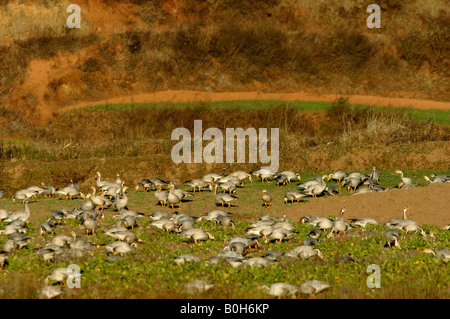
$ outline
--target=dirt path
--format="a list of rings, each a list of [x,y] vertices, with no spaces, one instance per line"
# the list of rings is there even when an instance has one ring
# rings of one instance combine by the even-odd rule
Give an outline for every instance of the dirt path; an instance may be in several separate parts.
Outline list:
[[[368,218],[373,218],[382,223],[395,218],[402,218],[403,208],[405,206],[409,207],[407,218],[416,221],[420,225],[436,225],[441,227],[450,224],[450,211],[448,207],[448,200],[450,193],[450,183],[443,184],[433,184],[423,187],[418,187],[407,189],[398,189],[382,192],[348,196],[330,197],[322,197],[315,200],[311,199],[306,203],[287,208],[284,212],[291,220],[298,221],[300,217],[308,215],[316,215],[326,217],[338,215],[341,208],[346,207],[344,219],[367,217]]]
[[[82,102],[62,108],[62,111],[83,107],[101,104],[132,103],[161,102],[191,102],[202,101],[207,102],[212,101],[235,100],[264,99],[269,99],[290,101],[294,100],[313,101],[324,101],[331,102],[343,95],[333,94],[318,94],[302,92],[292,93],[275,93],[253,92],[214,92],[188,91],[175,91],[170,90],[143,94],[131,95],[90,102]],[[376,105],[398,107],[408,107],[424,109],[435,109],[450,110],[450,103],[434,101],[399,98],[392,98],[373,96],[357,95],[353,95],[349,97],[349,102],[361,104]]]

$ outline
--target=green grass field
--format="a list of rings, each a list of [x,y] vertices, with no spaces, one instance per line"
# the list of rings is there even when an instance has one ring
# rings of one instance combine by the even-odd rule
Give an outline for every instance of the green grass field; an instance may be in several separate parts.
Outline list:
[[[422,252],[424,248],[449,247],[450,233],[434,225],[423,225],[425,233],[434,232],[434,238],[426,238],[416,234],[406,234],[401,231],[401,248],[385,248],[384,231],[387,227],[380,225],[367,226],[372,235],[362,236],[364,230],[352,229],[345,238],[327,238],[328,230],[324,232],[316,247],[322,252],[324,259],[315,258],[305,260],[283,257],[274,264],[261,268],[256,268],[245,265],[234,268],[228,263],[208,264],[207,260],[218,253],[232,237],[245,235],[251,222],[266,214],[281,216],[285,208],[303,204],[282,204],[284,191],[295,186],[277,188],[276,183],[266,184],[256,181],[251,184],[247,181],[244,188],[239,188],[237,194],[239,199],[236,207],[226,208],[216,206],[211,193],[207,191],[195,194],[191,201],[183,203],[180,212],[198,217],[217,209],[232,212],[237,229],[225,228],[208,221],[197,221],[196,226],[214,234],[216,240],[209,240],[198,245],[185,241],[174,232],[166,233],[151,225],[151,218],[145,217],[138,220],[138,226],[133,231],[143,241],[121,260],[110,262],[106,261],[108,254],[103,246],[115,240],[103,233],[115,224],[114,210],[105,209],[105,218],[98,222],[100,228],[95,235],[86,236],[80,222],[74,219],[66,220],[56,228],[56,235],[67,234],[74,229],[78,237],[93,244],[93,255],[71,258],[64,253],[51,262],[45,262],[34,252],[49,242],[55,235],[38,236],[39,224],[49,218],[52,210],[79,207],[81,199],[74,200],[41,198],[31,201],[32,221],[28,226],[27,238],[31,238],[28,246],[12,253],[6,266],[7,274],[0,278],[0,287],[7,287],[0,296],[4,298],[37,298],[39,289],[53,269],[75,264],[82,268],[81,288],[64,288],[63,298],[239,298],[248,299],[271,298],[259,286],[282,282],[298,285],[305,280],[314,279],[329,281],[333,286],[315,298],[449,298],[449,282],[448,263]],[[265,243],[264,239],[260,238],[261,249],[245,255],[249,257],[259,256],[271,250],[277,250],[284,254],[287,250],[301,244],[313,226],[302,224],[292,219],[295,235],[289,242],[277,243]],[[173,212],[170,208],[157,206],[153,192],[135,191],[129,190],[129,209],[149,214],[158,210]],[[182,291],[185,283],[197,279],[214,281],[215,287],[208,292],[191,296]],[[372,264],[380,265],[381,271],[381,289],[371,289],[367,287],[367,267]],[[277,199],[270,210],[263,208],[261,202],[261,191],[264,187]],[[177,264],[172,259],[186,253],[198,254],[202,262]],[[392,172],[384,172],[381,187],[394,187],[398,181],[398,176]],[[427,185],[418,179],[429,171],[407,172],[419,186]],[[21,209],[23,204],[13,204],[9,199],[0,202],[2,207],[7,207],[14,211]],[[341,256],[352,256],[353,262],[342,262]],[[0,235],[0,244],[4,244],[8,239],[6,235]],[[304,174],[301,180],[308,181],[314,174]],[[348,192],[342,189],[339,196],[349,196]],[[186,190],[190,190],[189,186],[180,186]],[[298,298],[309,298],[306,294]]]
[[[156,103],[135,103],[113,104],[103,104],[75,109],[66,112],[69,114],[83,112],[87,112],[95,110],[115,111],[120,110],[128,110],[140,108],[151,108],[172,107],[181,109],[205,106],[212,111],[220,109],[238,109],[250,111],[262,110],[279,106],[292,107],[301,111],[311,113],[324,113],[330,106],[332,102],[312,101],[291,101],[269,100],[236,100],[234,101],[222,101],[202,103],[203,102],[191,102],[169,103],[160,102]],[[430,121],[437,124],[450,125],[450,111],[444,110],[428,110],[409,108],[398,108],[390,107],[389,109],[403,110],[408,118],[419,121]],[[360,104],[352,104],[356,107],[364,108],[371,106]],[[379,106],[375,106],[376,110],[386,109],[386,107]]]

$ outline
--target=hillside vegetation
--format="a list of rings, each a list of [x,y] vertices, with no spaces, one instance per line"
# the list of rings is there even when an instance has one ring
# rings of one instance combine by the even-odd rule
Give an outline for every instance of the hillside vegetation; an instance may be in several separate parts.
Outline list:
[[[169,89],[183,89],[209,91],[261,90],[266,91],[310,91],[341,94],[362,94],[448,100],[449,61],[450,53],[450,17],[447,3],[443,0],[418,1],[394,0],[377,1],[382,8],[380,29],[368,29],[366,25],[368,0],[348,1],[294,1],[286,0],[252,1],[219,0],[99,1],[72,1],[82,7],[82,28],[69,30],[65,25],[67,1],[48,1],[26,0],[19,3],[12,1],[0,1],[0,104],[19,111],[29,119],[36,120],[43,116],[42,106],[48,106],[50,116],[63,105],[74,104],[82,100],[96,100],[107,97]]]

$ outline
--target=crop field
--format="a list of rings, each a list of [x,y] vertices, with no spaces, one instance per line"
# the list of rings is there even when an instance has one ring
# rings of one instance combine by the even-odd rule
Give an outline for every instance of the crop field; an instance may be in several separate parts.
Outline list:
[[[69,0],[3,0],[0,9],[0,299],[106,299],[201,300],[235,300],[304,299],[449,299],[450,185],[450,112],[449,95],[450,19],[448,0],[315,1],[179,0],[138,1]],[[346,179],[335,180],[339,173]]]
[[[95,235],[86,235],[80,221],[75,219],[64,219],[55,228],[55,235],[47,234],[39,236],[39,224],[50,218],[52,210],[78,208],[83,200],[77,199],[72,200],[40,198],[29,201],[33,222],[28,223],[25,236],[30,239],[27,246],[11,253],[5,267],[6,275],[1,278],[0,285],[5,288],[3,297],[22,298],[37,298],[46,277],[55,269],[76,263],[81,269],[81,288],[63,288],[63,298],[269,298],[266,292],[257,287],[283,281],[298,286],[305,280],[316,279],[331,282],[332,286],[317,298],[449,298],[449,283],[448,263],[422,251],[426,248],[435,249],[449,246],[450,233],[441,226],[426,223],[422,227],[427,236],[400,231],[400,247],[386,248],[383,234],[387,227],[380,225],[369,225],[366,230],[357,227],[347,232],[344,237],[327,236],[331,230],[325,230],[316,246],[323,254],[323,259],[316,257],[305,260],[281,256],[279,260],[263,267],[254,267],[244,264],[234,267],[226,261],[216,264],[209,264],[208,260],[219,253],[233,237],[246,235],[251,223],[268,214],[280,217],[287,207],[308,214],[307,203],[283,204],[283,197],[286,190],[295,186],[277,188],[274,182],[265,186],[258,180],[237,191],[238,202],[229,208],[217,207],[210,190],[197,193],[183,204],[181,209],[164,208],[157,205],[153,192],[130,191],[128,209],[145,214],[137,222],[137,226],[132,230],[139,239],[137,246],[119,260],[107,261],[109,254],[103,246],[116,240],[104,234],[115,225],[117,212],[106,208],[103,219],[98,220],[99,228]],[[196,221],[195,226],[213,234],[215,239],[196,244],[184,240],[174,231],[167,233],[152,225],[151,213],[161,210],[200,217],[215,209],[230,212],[236,225],[235,229],[217,224],[212,221]],[[35,253],[50,242],[57,235],[71,235],[69,231],[75,231],[77,238],[92,243],[92,249],[83,256],[71,257],[69,248],[48,263]],[[293,247],[300,246],[313,226],[300,224],[298,219],[288,219],[294,227],[294,235],[286,242],[267,242],[259,237],[260,248],[244,255],[245,259],[264,255],[267,251],[275,250],[283,254]],[[203,293],[187,294],[184,290],[184,285],[193,280],[208,280],[214,282],[214,288]],[[366,271],[370,264],[380,265],[381,273],[381,288],[368,288],[366,281],[369,275]],[[262,188],[270,191],[274,198],[273,208],[267,209],[262,206],[261,193]],[[175,263],[175,257],[189,253],[199,256],[198,262]],[[381,186],[394,186],[395,175],[389,174],[382,181]],[[326,203],[321,215],[335,219],[339,212],[326,209]],[[2,207],[6,206],[13,211],[23,208],[22,204],[13,204],[2,201]],[[365,217],[364,211],[350,211],[351,216]],[[9,239],[2,234],[1,245]],[[339,196],[354,196],[344,191]],[[407,190],[392,190],[389,192],[404,192]],[[305,295],[298,295],[299,299],[310,297]],[[397,208],[399,219],[402,207]],[[316,200],[326,202],[327,198],[320,198]]]

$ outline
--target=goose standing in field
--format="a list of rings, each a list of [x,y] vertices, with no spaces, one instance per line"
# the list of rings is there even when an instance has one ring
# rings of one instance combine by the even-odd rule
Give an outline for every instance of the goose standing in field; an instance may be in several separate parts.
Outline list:
[[[185,284],[184,288],[184,292],[188,294],[200,294],[206,292],[215,286],[213,282],[213,281],[198,280],[194,280]]]
[[[348,184],[347,189],[347,191],[351,192],[352,191],[356,191],[356,190],[361,183],[363,181],[360,179],[361,178],[348,176],[349,177],[344,178],[343,182],[341,183],[341,187],[342,187],[346,184]]]
[[[199,228],[191,228],[184,231],[179,234],[182,238],[186,239],[189,241],[194,241],[195,245],[198,245],[198,241],[205,241],[209,239],[210,239],[214,240],[215,238],[212,234],[203,230]]]
[[[258,268],[266,267],[267,266],[272,265],[276,262],[274,260],[268,259],[261,257],[250,257],[252,258],[244,259],[243,258],[242,263],[251,267]]]
[[[218,204],[219,202],[223,208],[225,204],[228,204],[228,207],[231,207],[231,202],[237,200],[237,197],[234,196],[226,193],[217,193],[219,194],[215,194],[215,200]]]
[[[221,184],[224,183],[229,183],[233,184],[237,187],[244,187],[244,182],[242,181],[238,178],[237,177],[228,175],[228,176],[221,177],[218,181],[217,179],[217,183]]]
[[[8,210],[4,209],[0,209],[0,221],[2,221],[7,218],[10,214],[11,212]]]
[[[66,281],[68,278],[69,274],[66,267],[61,267],[53,270],[51,274],[46,277],[44,282],[46,286],[47,284],[48,286],[49,282],[53,282],[58,284],[61,285],[65,285]]]
[[[449,261],[450,259],[450,249],[440,249],[436,252],[431,249],[427,248],[422,252],[433,254],[436,258],[441,259],[445,261]]]
[[[330,179],[337,181],[338,185],[340,185],[343,180],[343,179],[347,177],[347,174],[344,172],[340,171],[336,171],[328,175],[328,181],[330,181]]]
[[[303,246],[298,246],[286,252],[284,255],[288,257],[295,258],[307,259],[317,255],[320,259],[323,259],[323,255],[319,249],[314,249],[312,246],[308,245],[301,245]]]
[[[169,206],[170,204],[173,210],[174,206],[174,205],[178,205],[178,206],[181,210],[181,201],[180,197],[176,195],[174,191],[175,185],[172,183],[170,183],[169,186],[170,187],[167,199],[169,204]]]
[[[50,220],[46,221],[45,221],[40,224],[40,235],[47,234],[54,234],[54,230],[55,226]]]
[[[409,209],[406,205],[404,208],[403,206],[403,218],[401,219],[393,219],[389,220],[384,223],[384,226],[390,227],[399,228],[406,224],[410,222],[412,222],[407,219],[407,214],[406,214]]]
[[[76,189],[77,191],[81,191],[79,190],[81,189],[79,184],[74,182],[73,179],[70,179],[70,183],[66,186],[68,187]]]
[[[216,219],[219,224],[224,228],[230,227],[234,230],[236,228],[234,220],[229,216],[218,216]]]
[[[128,198],[126,195],[126,190],[129,188],[126,186],[124,186],[121,191],[122,195],[123,196],[118,198],[111,204],[119,211],[126,208],[128,203]]]
[[[95,235],[95,231],[97,230],[98,226],[95,220],[95,219],[92,218],[90,214],[89,213],[88,218],[87,218],[83,221],[83,225],[85,229],[86,235],[90,235],[88,234],[91,233],[91,235]]]
[[[438,175],[432,174],[430,176],[433,181],[435,180],[439,180],[437,182],[443,181],[444,182],[450,182],[450,177],[449,175],[441,174]]]
[[[400,174],[401,180],[404,185],[411,185],[412,183],[412,179],[407,177],[404,177],[403,172],[399,170],[396,170],[395,172],[396,174]]]
[[[25,200],[26,201],[30,198],[37,195],[37,192],[35,191],[29,190],[23,189],[25,190],[20,190],[15,193],[16,194],[12,196],[13,203],[14,201],[14,204],[16,199],[22,200],[22,203],[25,204]]]
[[[264,237],[267,237],[266,242],[271,242],[275,241],[281,244],[283,240],[289,240],[295,233],[291,231],[284,228],[279,228],[273,227],[270,233]]]
[[[386,245],[384,245],[389,247],[389,248],[393,245],[400,248],[399,240],[400,236],[399,232],[395,229],[389,229],[385,231],[384,236],[386,241]]]
[[[6,218],[2,221],[8,222],[11,222],[15,220],[20,220],[24,222],[27,222],[30,217],[30,210],[28,205],[28,201],[26,201],[25,204],[25,209],[26,210],[22,211],[15,212],[11,214]]]
[[[291,189],[293,190],[289,190],[285,193],[284,200],[284,201],[286,205],[288,201],[291,201],[292,204],[294,200],[296,200],[298,204],[302,198],[306,196],[302,191],[295,189]]]
[[[182,189],[178,188],[174,188],[173,192],[179,197],[182,202],[184,198],[185,199],[189,197],[193,197],[194,196],[190,193]]]
[[[120,176],[120,175],[118,172],[116,175],[116,178],[113,183],[120,185],[123,185],[124,181]]]
[[[210,173],[205,175],[202,178],[203,181],[207,183],[213,184],[224,176],[218,174],[212,173]]]
[[[170,214],[164,211],[157,211],[152,213],[149,216],[150,219],[152,219],[152,221],[156,221],[162,219],[168,219]]]
[[[236,171],[228,175],[231,176],[233,176],[238,178],[241,181],[245,181],[243,180],[249,179],[250,183],[252,183],[252,175],[246,172],[242,171]]]
[[[301,282],[300,288],[300,292],[304,294],[311,295],[313,298],[315,294],[319,293],[328,288],[332,285],[328,282],[316,280],[309,280],[302,283]]]
[[[62,294],[63,291],[62,291],[61,287],[57,286],[55,286],[43,285],[39,292],[39,298],[42,299],[52,299],[57,297]]]
[[[193,193],[195,193],[196,188],[200,193],[202,189],[209,188],[212,192],[212,187],[213,187],[211,183],[208,183],[200,179],[191,179],[193,180],[188,180],[183,183],[190,186],[193,188]]]
[[[200,221],[203,220],[212,221],[216,221],[218,217],[224,216],[222,217],[229,216],[230,216],[231,213],[219,210],[214,210],[209,212],[206,215],[200,216],[198,220]]]
[[[182,264],[186,262],[199,262],[201,261],[200,257],[194,254],[190,253],[186,254],[184,254],[176,257],[174,258],[174,262],[178,264]]]
[[[101,209],[102,213],[106,205],[109,205],[109,203],[111,203],[107,198],[101,195],[96,195],[96,188],[93,186],[89,188],[92,189],[93,192],[90,198],[92,202],[96,208],[100,207],[100,211]]]
[[[4,199],[3,198],[6,193],[3,189],[0,189],[0,199]]]
[[[168,199],[168,197],[169,193],[165,191],[160,190],[156,190],[154,194],[154,195],[158,201],[157,205],[159,204],[162,206],[160,207],[165,207],[167,203]]]
[[[135,191],[137,192],[139,190],[139,186],[141,186],[143,187],[145,192],[148,192],[149,190],[149,189],[153,188],[154,185],[153,184],[149,179],[143,179],[138,183],[136,184]]]
[[[215,192],[216,194],[219,188],[223,190],[223,192],[227,192],[227,193],[231,194],[236,192],[236,185],[230,182],[222,182],[224,183],[216,184],[214,188],[215,188]]]
[[[265,168],[261,168],[261,169],[254,171],[251,172],[251,175],[254,175],[260,178],[262,183],[264,182],[264,180],[268,183],[270,183],[268,179],[269,178],[273,178],[276,174],[276,172],[274,172],[269,169]]]
[[[100,172],[96,171],[98,172],[96,172],[97,178],[96,182],[97,188],[101,190],[102,188],[106,186],[110,186],[111,184],[111,183],[107,181],[103,181],[101,180],[101,176]]]
[[[44,197],[52,197],[54,193],[56,190],[56,188],[52,186],[45,185],[45,183],[43,182],[41,182],[41,185],[44,190],[43,195],[44,193]]]
[[[128,243],[120,241],[114,241],[114,242],[107,244],[104,246],[106,250],[114,254],[118,254],[122,257],[127,253],[131,252],[133,247],[137,247],[137,244],[135,243],[128,244]]]
[[[381,174],[380,172],[376,171],[376,167],[374,165],[371,172],[368,176],[369,178],[370,179],[375,180],[378,185],[379,179],[379,178]]]
[[[430,184],[435,183],[445,183],[449,181],[450,181],[450,178],[446,177],[442,176],[444,175],[439,175],[437,176],[436,176],[432,179],[431,180],[428,176],[424,176],[424,179],[430,183]]]
[[[317,195],[319,195],[325,190],[327,186],[324,180],[327,176],[328,175],[324,175],[320,178],[316,179],[316,183],[309,184],[303,191],[303,192],[305,195],[309,195],[316,199],[317,199]],[[301,187],[302,184],[298,186]]]
[[[272,195],[266,190],[264,189],[262,192],[263,196],[262,194],[263,205],[267,208],[270,208],[271,206],[272,199]]]
[[[315,229],[311,229],[308,233],[308,236],[311,238],[318,240],[319,240],[323,232],[323,230],[318,228],[313,228]]]
[[[338,237],[340,237],[342,233],[344,238],[346,233],[351,227],[351,225],[346,222],[342,220],[337,220],[333,222],[333,225],[330,232],[327,237],[331,237],[334,233],[338,233]]]
[[[3,271],[5,264],[6,264],[9,257],[9,253],[6,251],[2,250],[1,252],[0,250],[0,270]]]
[[[44,193],[45,191],[45,189],[41,187],[37,186],[29,186],[31,187],[27,187],[26,190],[30,191],[34,191],[36,194],[35,193],[34,198],[36,198],[36,196]]]
[[[176,225],[174,221],[170,219],[166,218],[162,218],[160,219],[159,219],[152,221],[151,226],[157,227],[165,232],[169,232],[168,233],[176,228]]]
[[[257,287],[259,288],[257,289],[265,289],[269,295],[270,295],[277,298],[283,298],[287,297],[291,298],[295,298],[299,289],[299,287],[297,286],[285,283],[274,283],[269,287],[265,285]]]
[[[81,193],[76,188],[69,186],[67,186],[54,192],[54,194],[56,194],[60,195],[60,199],[63,196],[65,196],[67,200],[68,199],[72,200],[72,197],[78,196]]]
[[[280,175],[285,175],[287,179],[287,183],[291,184],[291,180],[296,179],[298,179],[299,182],[301,182],[301,175],[298,173],[293,172],[295,171],[284,171],[282,172],[277,174],[277,176]]]
[[[312,216],[308,215],[310,216],[303,216],[299,219],[299,223],[302,224],[306,224],[322,228],[330,223],[330,226],[324,228],[331,228],[332,226],[333,221],[331,219],[320,216]],[[319,225],[320,223],[320,227]]]
[[[350,219],[350,223],[353,225],[361,227],[365,229],[367,225],[379,225],[378,221],[372,218],[352,218],[354,219]]]
[[[129,228],[133,229],[138,225],[137,221],[137,217],[129,215],[127,217],[126,215],[123,219],[126,223],[126,227]]]

